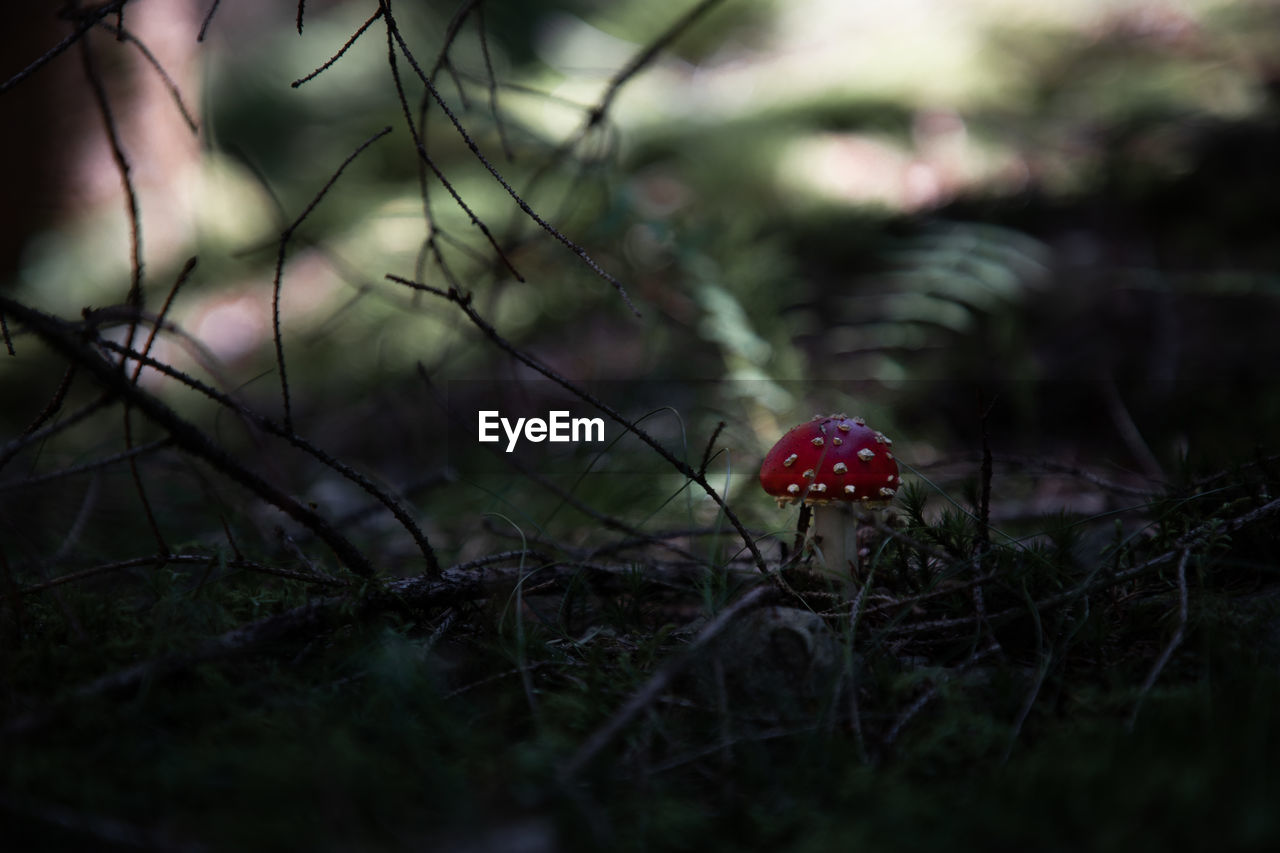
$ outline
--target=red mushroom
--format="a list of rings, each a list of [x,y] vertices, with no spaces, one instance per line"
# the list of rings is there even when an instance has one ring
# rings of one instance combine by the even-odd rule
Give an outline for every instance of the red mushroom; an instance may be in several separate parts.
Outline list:
[[[845,541],[855,538],[856,528],[848,518],[847,507],[854,503],[869,508],[883,507],[893,499],[901,482],[897,464],[891,451],[892,441],[882,433],[869,428],[863,418],[834,414],[826,417],[818,416],[789,430],[765,456],[760,472],[760,481],[765,492],[776,498],[780,506],[797,501],[813,507],[813,536],[828,571],[847,578],[856,567],[857,543]]]

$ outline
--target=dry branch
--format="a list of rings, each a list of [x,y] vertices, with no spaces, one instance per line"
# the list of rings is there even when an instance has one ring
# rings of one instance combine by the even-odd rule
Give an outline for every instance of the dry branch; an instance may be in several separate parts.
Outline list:
[[[370,579],[375,572],[367,558],[325,519],[243,465],[196,426],[183,418],[157,398],[134,385],[118,366],[107,361],[85,342],[72,325],[4,296],[0,296],[0,309],[19,320],[48,346],[62,357],[86,371],[108,392],[134,408],[167,432],[176,446],[205,461],[218,471],[246,488],[314,532],[353,573]]]
[[[738,533],[761,573],[769,574],[768,567],[751,533],[704,475],[674,455],[642,428],[609,405],[510,343],[474,309],[469,296],[464,296],[454,289],[448,291],[388,274],[387,279],[419,291],[426,292],[454,303],[485,336],[501,349],[519,361],[557,384],[606,415],[629,432],[635,435],[682,475],[698,485],[715,502]]]
[[[770,587],[758,586],[721,611],[711,622],[707,624],[692,642],[677,655],[668,660],[638,691],[583,743],[562,769],[562,778],[567,781],[572,779],[594,760],[597,755],[614,740],[636,715],[655,702],[666,690],[674,678],[690,664],[697,652],[701,651],[727,627],[729,623],[741,613],[757,605],[772,591]]]

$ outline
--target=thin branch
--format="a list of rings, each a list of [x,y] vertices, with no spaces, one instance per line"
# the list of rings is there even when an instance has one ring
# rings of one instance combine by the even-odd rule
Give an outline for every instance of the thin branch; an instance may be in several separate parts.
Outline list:
[[[367,29],[382,16],[383,11],[380,7],[371,17],[367,19],[343,45],[339,50],[324,63],[309,74],[301,78],[295,80],[290,84],[292,88],[297,88],[318,76],[337,62],[354,44]]]
[[[162,532],[146,490],[136,456],[128,455],[128,464],[133,482],[149,527],[156,541],[159,554],[163,556],[172,552]],[[185,264],[167,296],[157,320],[152,326],[142,351],[143,355],[148,354],[160,329],[164,324],[167,315],[178,292],[193,270],[196,264],[196,259],[193,255]],[[126,451],[133,450],[133,427],[130,407],[127,403],[123,408],[123,428]],[[137,385],[143,367],[142,363],[137,363],[130,380],[132,384]],[[131,334],[136,325],[135,321],[130,324]]]
[[[1175,632],[1156,661],[1141,687],[1133,708],[1127,722],[1127,729],[1131,731],[1134,729],[1142,704],[1174,652],[1183,641],[1188,621],[1189,609],[1188,591],[1186,575],[1187,564],[1190,556],[1190,549],[1183,550],[1177,569],[1177,578],[1179,594],[1179,619]]]
[[[849,716],[859,754],[864,764],[869,762],[862,723],[859,699],[859,686],[857,680],[857,657],[854,653],[857,646],[857,632],[860,620],[864,610],[868,592],[871,588],[879,562],[872,563],[866,579],[861,586],[850,608],[848,667],[846,674],[849,687]]]
[[[943,686],[965,671],[971,666],[992,653],[999,651],[999,647],[993,644],[974,653],[951,671],[944,674],[900,713],[885,736],[883,745],[890,746],[895,742],[907,724],[931,701],[937,696]]]
[[[535,94],[584,110],[587,115],[577,132],[565,138],[526,182],[524,194],[528,196],[550,171],[586,138],[589,133],[601,125],[618,93],[628,83],[694,22],[722,0],[703,0],[643,49],[617,73],[610,80],[602,97],[593,107],[585,108],[578,104],[539,92]],[[510,83],[508,87],[519,91],[533,91]]]
[[[428,167],[475,226],[480,230],[503,263],[516,279],[522,283],[526,280],[510,260],[488,226],[480,219],[463,199],[432,158],[427,154],[421,128],[415,127],[399,73],[391,30],[388,28],[388,62],[392,75],[394,84],[404,117],[417,151],[420,162]],[[424,208],[426,205],[426,186],[423,182]],[[425,214],[430,222],[429,209]]]
[[[1005,454],[994,454],[993,459],[998,462],[1027,470],[1033,470],[1061,474],[1082,480],[1114,494],[1140,498],[1151,499],[1157,494],[1151,490],[1135,488],[1110,481],[1082,468],[1039,457],[1027,457]]]
[[[131,176],[131,167],[121,141],[109,98],[94,61],[89,38],[80,40],[82,66],[100,114],[125,195],[128,219],[130,224],[131,282],[127,298],[128,304],[140,311],[143,305],[142,280],[142,246],[140,206]],[[136,326],[131,323],[126,345],[132,346]]]
[[[40,592],[50,588],[139,567],[160,564],[178,565],[189,564],[202,564],[219,559],[216,554],[170,554],[166,555],[152,555],[109,562],[29,585],[20,591],[24,595]],[[351,585],[348,581],[314,572],[300,572],[264,564],[238,557],[224,561],[227,567],[333,587],[346,587]]]
[[[615,98],[623,87],[700,18],[724,0],[702,0],[674,23],[638,54],[611,79],[602,97],[588,115],[587,126],[591,127],[597,124],[610,109]]]
[[[61,408],[69,391],[76,372],[74,365],[69,365],[63,375],[53,396],[45,407],[23,431],[23,436],[31,435],[57,413]]]
[[[389,125],[361,143],[340,165],[298,217],[282,233],[279,241],[273,285],[272,312],[272,323],[277,365],[280,377],[284,411],[284,427],[289,433],[293,433],[292,408],[287,376],[281,328],[280,311],[283,269],[287,244],[309,214],[313,211],[350,163],[374,142],[390,133],[392,129]],[[299,32],[301,29],[301,2],[299,8]]]
[[[509,162],[515,158],[508,139],[505,126],[498,103],[498,87],[488,43],[487,29],[485,23],[485,7],[483,1],[477,5],[477,26],[483,61],[488,81],[488,89],[490,109],[504,154]]]
[[[1167,481],[1161,465],[1140,431],[1122,397],[1113,375],[1108,373],[1103,376],[1101,384],[1105,395],[1107,407],[1116,428],[1127,447],[1150,480],[1160,483]]]
[[[673,454],[648,433],[612,407],[510,343],[472,307],[470,297],[461,295],[456,289],[446,291],[388,273],[387,279],[411,288],[432,294],[455,304],[482,333],[501,349],[517,360],[556,383],[601,412],[639,438],[680,473],[701,487],[705,493],[715,501],[739,535],[761,574],[769,574],[768,567],[752,535],[719,493],[704,476]]]
[[[0,338],[2,338],[9,356],[15,357],[17,354],[13,344],[10,332],[5,315],[0,312]]]
[[[70,415],[46,427],[29,432],[0,447],[0,468],[4,467],[10,460],[25,448],[42,441],[81,422],[112,402],[114,396],[105,394]]]
[[[90,462],[23,479],[0,483],[0,493],[34,487],[65,478],[96,471],[136,457],[148,454],[172,445],[172,439],[164,438]]]
[[[102,676],[83,684],[42,708],[12,718],[0,727],[0,737],[19,737],[49,726],[64,712],[85,698],[126,692],[147,683],[173,676],[199,664],[233,657],[268,645],[302,636],[318,634],[334,627],[394,608],[424,608],[471,600],[487,591],[484,573],[450,571],[445,578],[414,578],[391,581],[374,594],[355,602],[346,594],[315,599],[296,608],[240,626],[197,644],[191,650],[162,655]]]
[[[136,456],[128,456],[128,465],[133,483],[149,528],[156,541],[158,552],[162,557],[172,552],[162,532],[146,490]],[[126,450],[133,449],[133,430],[130,404],[126,402],[122,410],[124,439]]]
[[[757,605],[771,591],[769,587],[760,586],[751,590],[721,612],[703,628],[689,645],[671,658],[601,726],[588,737],[561,770],[561,779],[569,781],[589,765],[600,752],[611,743],[636,716],[658,699],[678,674],[741,613]]]
[[[181,92],[176,83],[163,67],[155,56],[146,45],[129,31],[119,26],[112,26],[104,21],[99,25],[115,35],[119,41],[126,41],[134,45],[159,76],[163,84],[168,91],[183,119],[193,134],[198,134],[198,124],[187,107],[182,97]]]
[[[208,463],[214,468],[313,531],[351,571],[362,577],[371,578],[375,571],[364,555],[325,519],[243,465],[196,426],[183,418],[154,396],[142,390],[82,341],[74,330],[58,319],[0,295],[0,308],[18,318],[54,351],[87,371],[107,390],[138,410],[170,435],[177,446]]]
[[[84,15],[70,34],[20,71],[0,84],[0,94],[4,93],[20,83],[82,39],[89,30],[108,15],[119,10],[129,0],[112,0]]]
[[[461,30],[472,11],[482,7],[482,0],[464,0],[454,12],[445,30],[440,49],[429,76],[434,81],[441,70],[451,65],[449,58],[449,52],[459,35]]]
[[[179,291],[189,278],[197,263],[197,258],[193,255],[185,263],[167,296],[159,314],[151,324],[151,329],[141,351],[144,356],[149,355],[157,335],[165,326],[167,316]],[[136,384],[139,380],[143,365],[139,362],[135,368],[131,381]]]
[[[1010,758],[1025,723],[1033,708],[1053,663],[1053,656],[1050,652],[1043,658],[1037,671],[1036,676],[1013,724],[1005,750],[1001,758],[1000,764],[1006,764]]]
[[[357,485],[384,505],[410,534],[414,539],[424,557],[427,574],[438,577],[440,571],[438,561],[427,537],[400,502],[370,479],[299,435],[286,429],[271,419],[247,408],[231,397],[168,365],[133,350],[128,350],[110,341],[98,340],[97,345],[114,352],[118,352],[176,380],[222,405],[264,431],[283,439]]]
[[[726,426],[726,421],[719,421],[713,431],[709,438],[700,463],[698,469],[699,473],[705,475],[708,467],[711,461],[715,443],[721,433]]]
[[[1069,590],[1034,602],[1035,609],[1040,612],[1077,600],[1095,591],[1125,582],[1172,561],[1176,557],[1205,543],[1215,536],[1233,533],[1259,520],[1280,513],[1280,497],[1240,516],[1224,521],[1213,519],[1185,534],[1175,542],[1175,547],[1126,570],[1101,575],[1100,571],[1091,572],[1081,583]],[[884,629],[887,633],[898,634],[966,627],[974,625],[977,617],[961,617],[903,624]],[[1015,617],[1025,612],[1025,607],[1013,607],[989,616],[993,624]]]
[[[406,43],[385,0],[378,0],[385,13],[386,23],[400,50],[430,94],[454,127],[470,151],[516,203],[519,208],[545,231],[555,238],[576,255],[593,271],[612,285],[632,313],[637,317],[641,316],[620,281],[597,264],[588,253],[536,213],[483,154],[474,140],[437,90],[428,75],[424,72]]]
[[[207,13],[203,21],[197,37],[197,42],[204,42],[208,29],[217,10],[220,4],[221,0],[213,0]]]

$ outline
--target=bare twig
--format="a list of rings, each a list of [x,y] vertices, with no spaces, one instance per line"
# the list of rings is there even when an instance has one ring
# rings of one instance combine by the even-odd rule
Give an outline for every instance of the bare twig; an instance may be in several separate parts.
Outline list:
[[[872,586],[879,562],[873,562],[867,575],[850,607],[848,665],[845,675],[849,691],[849,717],[860,757],[865,764],[869,761],[862,724],[859,697],[858,670],[858,658],[855,653],[858,627],[864,608],[868,592]]]
[[[151,329],[141,351],[144,356],[149,354],[156,338],[160,331],[165,328],[168,314],[179,291],[189,278],[194,270],[198,259],[193,255],[185,263],[169,292],[158,315],[151,324]],[[143,366],[140,362],[136,366],[131,380],[136,384],[139,379]]]
[[[383,10],[379,7],[356,31],[343,45],[343,46],[324,63],[305,76],[295,80],[290,84],[292,88],[297,88],[318,76],[338,61],[354,44],[367,29],[382,16]]]
[[[243,625],[197,644],[188,651],[162,655],[96,678],[69,691],[62,699],[9,720],[0,729],[0,737],[19,737],[44,728],[75,703],[89,697],[125,692],[146,683],[173,676],[201,663],[226,659],[275,643],[323,632],[335,627],[395,608],[422,608],[451,605],[485,595],[493,578],[483,572],[465,571],[456,566],[439,578],[412,578],[392,581],[355,602],[347,594],[319,598],[280,614]],[[499,577],[505,581],[510,572],[504,572]]]
[[[159,554],[164,555],[170,554],[170,549],[161,530],[145,488],[137,457],[130,454],[128,461],[130,472],[148,524],[157,543]],[[179,290],[194,269],[197,260],[194,256],[187,261],[169,292],[156,321],[152,326],[142,350],[144,356],[150,352],[156,336],[165,323],[165,319]],[[123,423],[126,452],[133,449],[133,430],[130,406],[126,404],[123,408]],[[130,381],[135,385],[138,383],[143,367],[140,362],[136,364]],[[135,328],[133,319],[130,328],[131,332]],[[122,357],[122,365],[127,360]]]
[[[352,572],[367,578],[373,576],[373,568],[363,554],[325,519],[237,461],[196,426],[180,416],[157,398],[141,389],[83,342],[68,324],[0,294],[0,308],[19,319],[49,347],[90,374],[109,392],[119,397],[166,431],[177,446],[208,463],[225,476],[237,482],[314,532]]]
[[[634,717],[658,699],[678,674],[692,661],[693,657],[719,635],[736,616],[758,604],[770,590],[761,585],[751,590],[721,612],[703,628],[694,640],[678,654],[671,658],[600,727],[593,732],[563,767],[561,773],[562,779],[569,781],[589,765],[599,753],[615,739]]]
[[[1174,652],[1182,642],[1188,621],[1189,606],[1186,569],[1190,554],[1189,549],[1182,552],[1177,569],[1177,578],[1179,594],[1179,620],[1174,633],[1156,661],[1140,689],[1127,723],[1128,731],[1134,729],[1142,704]]]
[[[162,83],[169,93],[184,121],[193,134],[198,133],[198,125],[184,101],[176,83],[163,67],[155,56],[143,42],[126,29],[119,25],[113,26],[103,22],[99,25],[116,36],[118,41],[126,41],[136,47],[146,61],[160,77]]]
[[[12,357],[17,354],[13,344],[12,339],[5,315],[0,312],[0,338],[2,338],[6,348],[7,354]]]
[[[157,371],[175,379],[233,411],[264,431],[283,439],[357,485],[385,506],[410,534],[422,552],[428,574],[438,577],[439,565],[433,549],[425,534],[413,520],[408,511],[397,499],[370,479],[296,433],[287,431],[282,425],[242,405],[228,395],[221,393],[188,375],[154,359],[132,350],[127,350],[112,342],[99,339],[96,343],[105,349],[122,353]]]
[[[1014,720],[1006,747],[1001,759],[1002,764],[1007,763],[1012,753],[1023,727],[1033,708],[1048,674],[1052,670],[1053,660],[1053,653],[1047,653],[1041,661],[1031,687],[1026,696],[1017,716]]]
[[[53,396],[45,407],[23,431],[23,436],[28,436],[33,434],[60,410],[70,389],[75,373],[75,365],[69,365],[63,375]]]
[[[990,537],[990,508],[992,477],[992,457],[989,426],[990,413],[994,405],[994,400],[989,407],[985,403],[980,389],[979,398],[982,461],[980,467],[980,492],[979,497],[977,539],[973,565],[974,575],[981,575],[991,546]],[[976,615],[987,631],[992,643],[999,647],[999,642],[987,619],[984,586],[979,583],[972,586],[972,598]]]
[[[1102,574],[1100,570],[1092,572],[1076,586],[1071,589],[1035,602],[1033,607],[1039,612],[1077,600],[1093,592],[1131,580],[1170,562],[1179,555],[1206,543],[1215,536],[1232,533],[1269,516],[1280,514],[1280,497],[1237,517],[1224,521],[1216,519],[1206,522],[1176,540],[1174,548],[1123,571]],[[907,623],[884,629],[890,634],[905,634],[936,630],[947,630],[972,626],[976,621],[976,616]],[[993,624],[1022,614],[1026,610],[1021,607],[1012,607],[989,616]]]
[[[97,23],[108,15],[121,9],[128,0],[112,0],[82,15],[73,31],[60,42],[15,74],[0,84],[0,94],[4,93],[20,83],[82,39]]]
[[[126,211],[130,227],[131,282],[127,297],[128,304],[140,311],[143,306],[142,280],[143,274],[141,222],[140,205],[131,175],[131,166],[123,147],[109,97],[95,63],[89,38],[82,38],[80,44],[83,71],[92,91],[121,181],[126,203]],[[128,347],[132,345],[137,324],[135,320],[130,325],[126,341]]]
[[[481,50],[485,69],[488,80],[488,89],[491,114],[505,155],[509,162],[515,158],[506,133],[505,124],[502,118],[498,102],[498,87],[488,43],[487,28],[485,24],[485,6],[483,2],[477,4],[477,26]]]
[[[709,438],[700,463],[698,469],[699,473],[705,475],[708,467],[711,461],[715,443],[721,433],[726,426],[726,421],[719,421]]]
[[[272,323],[277,363],[280,377],[284,411],[284,427],[289,433],[293,433],[292,409],[287,377],[280,319],[280,310],[283,270],[287,244],[306,218],[318,205],[325,195],[355,158],[376,141],[390,133],[392,129],[389,125],[365,140],[343,161],[303,211],[282,233],[279,240],[273,287],[272,312]],[[299,31],[301,31],[301,3],[299,9]]]
[[[702,16],[722,0],[703,0],[660,34],[648,45],[642,49],[619,71],[611,78],[601,98],[591,108],[583,108],[586,116],[577,132],[566,137],[525,183],[524,194],[529,196],[534,189],[569,153],[582,144],[589,134],[601,126],[620,90],[633,79],[667,47]],[[540,96],[575,107],[582,108],[579,104],[569,102],[538,92]],[[507,87],[517,91],[529,91],[514,84]]]
[[[0,447],[0,469],[25,448],[38,443],[87,419],[112,401],[112,395],[106,394],[87,404],[68,416],[46,427],[26,433]]]
[[[610,109],[615,98],[623,87],[700,18],[724,0],[702,0],[684,15],[678,19],[652,42],[636,55],[612,78],[598,103],[590,111],[587,118],[587,128],[596,125]]]
[[[971,655],[959,665],[939,678],[925,691],[904,709],[895,720],[884,738],[884,746],[890,746],[895,742],[907,724],[931,701],[938,695],[942,686],[964,672],[975,663],[999,650],[998,646],[993,644]]]
[[[201,27],[197,36],[197,42],[203,42],[207,34],[208,29],[217,10],[220,4],[221,0],[213,0],[208,11],[205,16],[202,22]]]
[[[1040,457],[1026,457],[1008,454],[994,454],[994,461],[1026,470],[1060,474],[1082,480],[1113,494],[1146,499],[1154,498],[1156,493],[1149,489],[1136,488],[1111,481],[1083,468]]]
[[[1108,373],[1103,376],[1102,387],[1105,394],[1108,410],[1117,429],[1130,452],[1137,461],[1148,478],[1155,482],[1165,482],[1165,476],[1162,467],[1144,438],[1123,399],[1113,376]]]
[[[156,541],[159,555],[165,555],[171,552],[163,534],[147,493],[139,466],[137,457],[131,455],[127,459],[130,474],[149,528]],[[122,410],[123,428],[126,450],[133,449],[133,429],[130,404],[126,403]]]
[[[148,556],[108,562],[32,584],[21,590],[23,596],[66,584],[73,583],[134,568],[163,563],[175,565],[202,564],[219,559],[213,554],[171,554]],[[300,572],[268,565],[237,556],[224,562],[227,567],[322,585],[336,587],[348,587],[350,582],[334,577],[312,572]]]
[[[423,70],[405,41],[385,0],[380,0],[389,30],[400,50],[432,97],[451,123],[470,151],[527,216],[576,255],[593,271],[612,285],[632,313],[637,316],[641,316],[620,281],[597,264],[587,252],[536,213],[483,154],[472,137],[440,94],[429,77]]]
[[[464,296],[455,289],[447,291],[389,274],[387,279],[414,289],[429,293],[456,304],[474,325],[497,346],[522,363],[556,383],[601,412],[639,438],[680,473],[701,487],[705,493],[715,501],[742,539],[761,573],[768,574],[768,567],[752,535],[719,493],[704,476],[673,454],[643,429],[609,405],[510,343],[474,309],[469,296]]]
[[[458,205],[468,217],[472,224],[478,228],[494,250],[498,257],[517,280],[521,282],[525,281],[523,276],[509,259],[490,229],[474,212],[426,151],[422,130],[414,124],[399,73],[395,47],[392,35],[392,30],[388,27],[388,63],[405,120],[413,140],[420,161],[427,166]],[[424,209],[426,206],[426,187],[424,182],[422,189],[424,194]],[[430,222],[429,209],[425,209],[425,214]]]

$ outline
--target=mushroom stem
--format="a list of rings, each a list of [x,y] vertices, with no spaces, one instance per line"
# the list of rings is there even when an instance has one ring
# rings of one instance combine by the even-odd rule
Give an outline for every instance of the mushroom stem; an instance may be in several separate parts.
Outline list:
[[[813,507],[813,523],[814,539],[826,572],[848,582],[857,574],[858,556],[856,536],[856,521],[848,505],[840,502]]]

